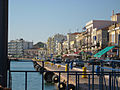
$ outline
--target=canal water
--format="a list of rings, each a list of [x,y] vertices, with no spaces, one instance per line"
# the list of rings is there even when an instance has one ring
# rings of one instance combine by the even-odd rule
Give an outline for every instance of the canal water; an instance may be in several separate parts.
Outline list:
[[[38,72],[29,72],[27,75],[27,79],[28,77],[27,82],[27,90],[42,90],[42,75]],[[12,90],[25,90],[25,73],[23,72],[14,72],[10,73],[12,74]],[[24,70],[31,71],[31,70],[35,71],[34,66],[33,68],[33,63],[31,62],[23,62],[11,61],[11,68],[9,69],[14,70]],[[44,90],[57,90],[57,88],[55,84],[49,84],[44,82]]]

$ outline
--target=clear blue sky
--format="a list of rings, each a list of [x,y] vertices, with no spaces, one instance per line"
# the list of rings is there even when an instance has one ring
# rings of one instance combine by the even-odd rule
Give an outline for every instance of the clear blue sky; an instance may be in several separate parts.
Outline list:
[[[120,12],[120,0],[9,0],[9,40],[13,39],[22,38],[23,38],[28,41],[32,41],[35,43],[39,41],[41,41],[46,42],[48,38],[49,37],[53,35],[58,33],[65,34],[65,35],[69,32],[75,32],[78,28],[80,32],[82,29],[88,21],[95,19],[100,20],[110,20],[110,16],[112,15],[112,10],[115,10],[115,12]]]

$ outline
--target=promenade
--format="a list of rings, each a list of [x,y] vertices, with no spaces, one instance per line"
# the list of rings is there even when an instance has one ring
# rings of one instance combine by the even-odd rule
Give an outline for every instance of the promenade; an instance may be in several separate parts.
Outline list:
[[[85,90],[89,90],[89,88],[92,89],[92,75],[90,75],[90,79],[88,79],[88,75],[87,74],[87,78],[82,78],[82,76],[83,75],[79,75],[79,90],[82,90],[80,89]],[[44,64],[44,67],[49,71],[65,71],[65,66],[64,65],[60,65],[62,66],[58,68],[58,65],[60,64],[56,64],[52,66],[50,62],[46,63],[48,64]],[[94,90],[99,90],[100,85],[99,84],[99,76],[95,75],[94,76]],[[69,84],[74,84],[76,87],[76,75],[69,75]],[[107,88],[108,89],[109,84],[108,79],[109,81],[109,77],[108,76],[104,76],[106,77],[104,78],[106,82],[103,82],[103,87],[104,89]],[[61,73],[60,80],[61,81],[62,81],[63,83],[64,79],[67,84],[67,73]],[[69,71],[80,71],[78,72],[82,71],[81,72],[80,74],[82,74],[83,70],[78,68],[74,68],[71,70],[70,68]],[[41,66],[42,66],[42,63],[40,62],[36,62]],[[120,82],[118,82],[118,86],[120,86]],[[86,71],[90,73],[88,70]],[[56,73],[57,75],[59,74],[57,73]],[[106,84],[106,87],[104,85]],[[90,88],[89,86],[90,84]]]

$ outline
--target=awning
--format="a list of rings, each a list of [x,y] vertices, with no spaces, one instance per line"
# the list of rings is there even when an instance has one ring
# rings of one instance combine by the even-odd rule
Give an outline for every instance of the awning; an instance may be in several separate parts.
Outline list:
[[[116,46],[110,46],[108,47],[107,47],[95,54],[94,57],[100,57],[104,54]]]

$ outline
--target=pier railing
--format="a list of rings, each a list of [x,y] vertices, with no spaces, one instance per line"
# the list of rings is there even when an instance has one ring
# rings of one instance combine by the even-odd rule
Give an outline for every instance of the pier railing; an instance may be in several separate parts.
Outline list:
[[[88,90],[99,90],[97,89],[102,90],[120,90],[120,84],[119,79],[120,75],[120,71],[117,71],[120,69],[116,69],[114,68],[110,70],[112,71],[104,71],[104,69],[108,69],[108,68],[101,66],[100,65],[99,69],[97,68],[95,72],[94,68],[94,63],[92,66],[92,71],[86,72],[85,73],[82,71],[70,71],[69,69],[66,71],[59,71],[53,70],[52,72],[57,74],[58,76],[58,89],[60,90],[64,90],[62,89],[61,88],[61,84],[60,86],[62,74],[66,74],[66,82],[62,82],[67,86],[63,89],[66,90],[79,90],[83,89]],[[42,74],[42,88],[41,86],[40,90],[44,90],[44,81],[45,83],[44,77],[44,73],[46,72],[50,72],[52,71],[48,71],[44,69],[36,71],[23,71],[13,70],[9,70],[9,84],[8,84],[10,88],[12,88],[11,86],[12,82],[11,77],[13,78],[15,78],[11,76],[11,72],[24,72],[25,74],[25,90],[28,90],[27,86],[28,87],[29,87],[27,83],[28,79],[27,77],[29,72],[40,72]],[[45,68],[44,67],[44,61],[39,61],[42,63],[41,67]],[[70,85],[76,86],[72,88],[73,89],[70,89]],[[37,63],[38,61],[36,62],[37,61],[32,61],[33,63]],[[72,81],[72,85],[71,83]]]

